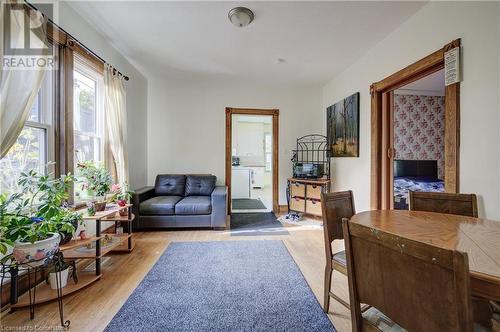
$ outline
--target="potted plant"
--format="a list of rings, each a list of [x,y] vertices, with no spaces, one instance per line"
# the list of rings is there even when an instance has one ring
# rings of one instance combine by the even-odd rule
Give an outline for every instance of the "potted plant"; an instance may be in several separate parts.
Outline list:
[[[55,263],[53,269],[49,273],[48,277],[48,281],[51,288],[55,290],[57,289],[66,287],[68,279],[70,266],[64,259],[64,255],[60,252],[55,255]],[[58,287],[57,283],[57,279],[59,279],[59,287]],[[55,274],[59,273],[59,275]]]
[[[33,170],[26,173],[22,173],[18,182],[21,192],[9,196],[3,195],[0,199],[0,230],[2,234],[0,241],[0,253],[5,254],[9,246],[13,246],[13,257],[19,263],[29,263],[35,266],[44,264],[46,259],[50,257],[58,250],[61,238],[69,234],[73,235],[75,231],[74,221],[81,220],[81,216],[64,206],[67,198],[67,191],[74,179],[71,175],[64,175],[59,178],[53,179],[51,175],[40,175]]]
[[[74,212],[69,209],[65,208],[61,215],[61,219],[58,223],[58,231],[61,236],[60,246],[70,242],[79,224],[82,224],[83,222],[82,214]]]
[[[123,207],[127,205],[129,203],[132,196],[133,192],[129,190],[128,184],[126,182],[122,185],[118,184],[114,184],[112,187],[111,191],[113,194],[112,201],[117,203],[119,206]],[[126,216],[128,212],[127,209],[122,209],[118,212],[122,216]]]
[[[112,180],[111,174],[106,168],[101,165],[97,165],[91,161],[85,161],[77,164],[77,169],[79,173],[85,180],[83,185],[83,189],[90,190],[94,192],[96,200],[95,205],[95,211],[104,211],[106,206],[106,196],[109,192],[111,188]]]

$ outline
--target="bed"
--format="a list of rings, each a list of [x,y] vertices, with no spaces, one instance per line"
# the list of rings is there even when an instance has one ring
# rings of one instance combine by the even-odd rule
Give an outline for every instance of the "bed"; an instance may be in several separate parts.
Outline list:
[[[439,179],[437,175],[437,160],[394,160],[394,209],[409,209],[408,192],[411,191],[434,192],[444,192],[444,181]]]

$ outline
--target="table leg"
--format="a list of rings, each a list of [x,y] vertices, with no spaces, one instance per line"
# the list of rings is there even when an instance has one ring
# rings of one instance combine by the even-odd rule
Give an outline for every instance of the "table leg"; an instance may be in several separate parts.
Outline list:
[[[100,238],[96,240],[96,261],[95,259],[96,265],[96,275],[100,275],[101,273],[101,257],[100,259],[101,253],[101,240]],[[101,221],[102,220],[98,219],[96,221],[96,236],[99,237],[101,236]]]
[[[290,181],[287,181],[286,193],[287,205],[287,213],[290,214]]]
[[[64,328],[68,328],[70,324],[69,320],[64,321],[64,316],[63,301],[62,297],[63,297],[61,269],[62,268],[57,262],[55,266],[57,271],[55,274],[56,282],[57,294],[57,298],[59,310],[60,322],[62,327]]]
[[[128,234],[131,235],[132,233],[132,227],[131,214],[131,210],[129,206],[128,211]],[[128,250],[131,251],[132,249],[132,236],[129,236],[128,241]]]
[[[11,282],[10,295],[10,303],[15,305],[18,301],[18,269],[13,267],[10,271]]]

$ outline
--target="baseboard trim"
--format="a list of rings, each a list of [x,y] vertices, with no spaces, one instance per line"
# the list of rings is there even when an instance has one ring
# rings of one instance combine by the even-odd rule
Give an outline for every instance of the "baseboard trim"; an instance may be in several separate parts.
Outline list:
[[[288,213],[288,205],[279,205],[279,213]]]

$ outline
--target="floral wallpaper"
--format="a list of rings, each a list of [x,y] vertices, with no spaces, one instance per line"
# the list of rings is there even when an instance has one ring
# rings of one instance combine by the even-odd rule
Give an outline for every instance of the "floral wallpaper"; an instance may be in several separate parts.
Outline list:
[[[445,98],[440,96],[407,95],[399,94],[394,94],[394,132],[395,158],[409,160],[438,160],[438,175],[439,179],[444,179],[444,124]]]

